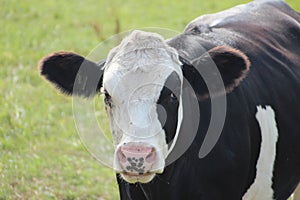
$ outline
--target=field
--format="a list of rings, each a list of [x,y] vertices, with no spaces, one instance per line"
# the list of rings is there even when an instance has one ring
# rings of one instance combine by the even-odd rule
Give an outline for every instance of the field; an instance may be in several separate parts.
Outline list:
[[[201,14],[215,12],[248,1],[244,0],[184,0],[156,0],[148,1],[130,0],[126,1],[118,0],[109,1],[99,0],[75,1],[1,0],[0,5],[0,123],[0,199],[102,199],[111,200],[118,199],[118,190],[112,170],[103,166],[87,152],[81,143],[75,127],[72,110],[72,98],[61,95],[40,77],[37,68],[37,64],[40,58],[53,51],[64,50],[77,52],[85,56],[102,41],[110,36],[123,31],[145,27],[160,27],[181,31],[188,22]],[[287,0],[293,8],[300,11],[300,0]]]

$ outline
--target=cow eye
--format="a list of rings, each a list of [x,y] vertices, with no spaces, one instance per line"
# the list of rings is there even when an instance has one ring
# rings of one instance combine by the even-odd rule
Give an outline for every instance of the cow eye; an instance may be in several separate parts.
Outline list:
[[[176,96],[172,91],[169,96],[171,102],[179,101],[178,100]]]

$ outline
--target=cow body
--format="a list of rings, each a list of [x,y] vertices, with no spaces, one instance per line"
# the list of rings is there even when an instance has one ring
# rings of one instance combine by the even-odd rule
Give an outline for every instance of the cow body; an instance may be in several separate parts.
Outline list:
[[[168,41],[169,45],[177,49],[180,55],[188,60],[192,60],[204,53],[196,46],[203,46],[208,50],[219,45],[225,45],[232,46],[245,52],[251,62],[251,70],[243,82],[234,91],[227,95],[227,112],[225,125],[221,137],[211,153],[203,159],[198,158],[198,152],[204,137],[208,122],[201,121],[199,131],[193,143],[183,156],[165,170],[164,174],[160,175],[150,183],[143,185],[130,185],[119,180],[120,190],[123,199],[240,199],[254,181],[256,173],[256,166],[260,151],[261,139],[261,133],[260,128],[255,117],[257,105],[270,105],[275,111],[279,133],[273,177],[274,199],[287,199],[300,181],[300,133],[297,127],[300,117],[300,110],[298,106],[300,98],[300,16],[290,8],[282,1],[270,1],[266,2],[256,1],[219,13],[200,17],[190,23],[186,28],[184,33]],[[208,118],[209,101],[199,102],[202,118]]]
[[[199,158],[199,150],[203,142],[210,122],[211,110],[211,98],[206,98],[201,94],[197,100],[201,118],[196,136],[182,156],[164,168],[155,169],[157,174],[143,180],[126,178],[121,169],[125,169],[122,165],[128,165],[126,160],[122,164],[122,157],[128,159],[126,153],[134,154],[121,145],[116,151],[118,168],[117,173],[117,179],[122,200],[178,200],[187,199],[216,200],[223,199],[228,200],[272,198],[279,200],[287,199],[292,193],[300,181],[300,133],[298,126],[300,119],[300,110],[298,106],[300,99],[300,16],[281,0],[267,1],[262,0],[239,6],[216,14],[199,17],[187,25],[183,33],[166,41],[167,45],[176,50],[183,63],[183,76],[190,81],[192,87],[196,92],[201,90],[197,80],[202,79],[198,73],[186,73],[184,61],[192,61],[200,57],[206,52],[221,46],[231,47],[245,54],[249,59],[243,59],[247,66],[248,60],[251,65],[247,75],[240,75],[242,80],[235,79],[230,88],[226,88],[227,107],[225,123],[220,137],[211,152],[203,158]],[[113,65],[106,64],[107,70],[114,69],[109,72],[104,72],[104,86],[111,88],[115,81],[109,81],[113,75],[106,75],[120,73],[120,67]],[[153,142],[154,147],[145,148],[138,145],[128,148],[143,149],[143,160],[152,155],[152,149],[160,160],[166,153],[166,148],[161,155],[155,146],[160,145]],[[42,63],[42,73],[52,82],[58,83],[47,76],[47,58]],[[116,48],[106,62],[110,63],[118,52]],[[160,166],[165,163],[151,161],[154,166]],[[139,121],[142,117],[135,122],[143,124],[145,120]],[[160,147],[167,148],[164,142]],[[168,70],[162,73],[170,75]],[[173,59],[174,63],[178,64],[178,60]],[[156,137],[164,137],[159,133]],[[189,119],[185,116],[182,121]],[[148,111],[150,116],[153,111]],[[145,116],[137,114],[133,116]]]

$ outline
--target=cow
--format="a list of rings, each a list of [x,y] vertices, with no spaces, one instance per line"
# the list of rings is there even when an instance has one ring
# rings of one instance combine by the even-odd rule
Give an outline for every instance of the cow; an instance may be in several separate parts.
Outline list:
[[[117,46],[110,51],[107,58],[97,63],[73,52],[57,52],[44,57],[39,64],[40,74],[53,84],[64,94],[85,97],[91,97],[100,93],[104,95],[105,108],[110,120],[110,124],[115,147],[114,164],[121,200],[180,200],[184,199],[195,200],[211,200],[270,199],[285,200],[293,193],[300,181],[300,131],[298,127],[300,119],[299,103],[300,99],[300,15],[282,0],[256,0],[247,4],[237,6],[218,13],[201,16],[188,24],[182,33],[172,38],[165,39],[159,34],[136,30],[132,32]],[[222,128],[219,135],[214,132],[208,133],[213,114],[212,104],[221,99],[223,100],[217,110],[225,111],[224,122],[217,116],[216,124],[220,123]],[[214,142],[205,151],[200,149],[210,141]],[[220,77],[222,84],[217,83]]]

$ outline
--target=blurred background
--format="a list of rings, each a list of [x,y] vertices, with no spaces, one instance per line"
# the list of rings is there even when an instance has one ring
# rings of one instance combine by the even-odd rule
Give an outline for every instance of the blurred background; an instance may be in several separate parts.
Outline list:
[[[146,27],[155,27],[166,28],[181,32],[186,24],[195,18],[203,14],[215,12],[249,1],[245,0],[153,0],[149,1],[129,0],[88,0],[84,1],[78,0],[69,1],[35,0],[0,0],[0,160],[0,200],[9,199],[100,199],[111,200],[118,199],[118,191],[115,176],[112,170],[103,166],[88,153],[81,143],[75,127],[72,111],[72,98],[61,95],[40,77],[37,68],[38,61],[44,56],[54,51],[64,50],[77,52],[82,55],[86,55],[102,41],[113,35],[124,31]],[[295,9],[300,11],[300,0],[286,0]]]

